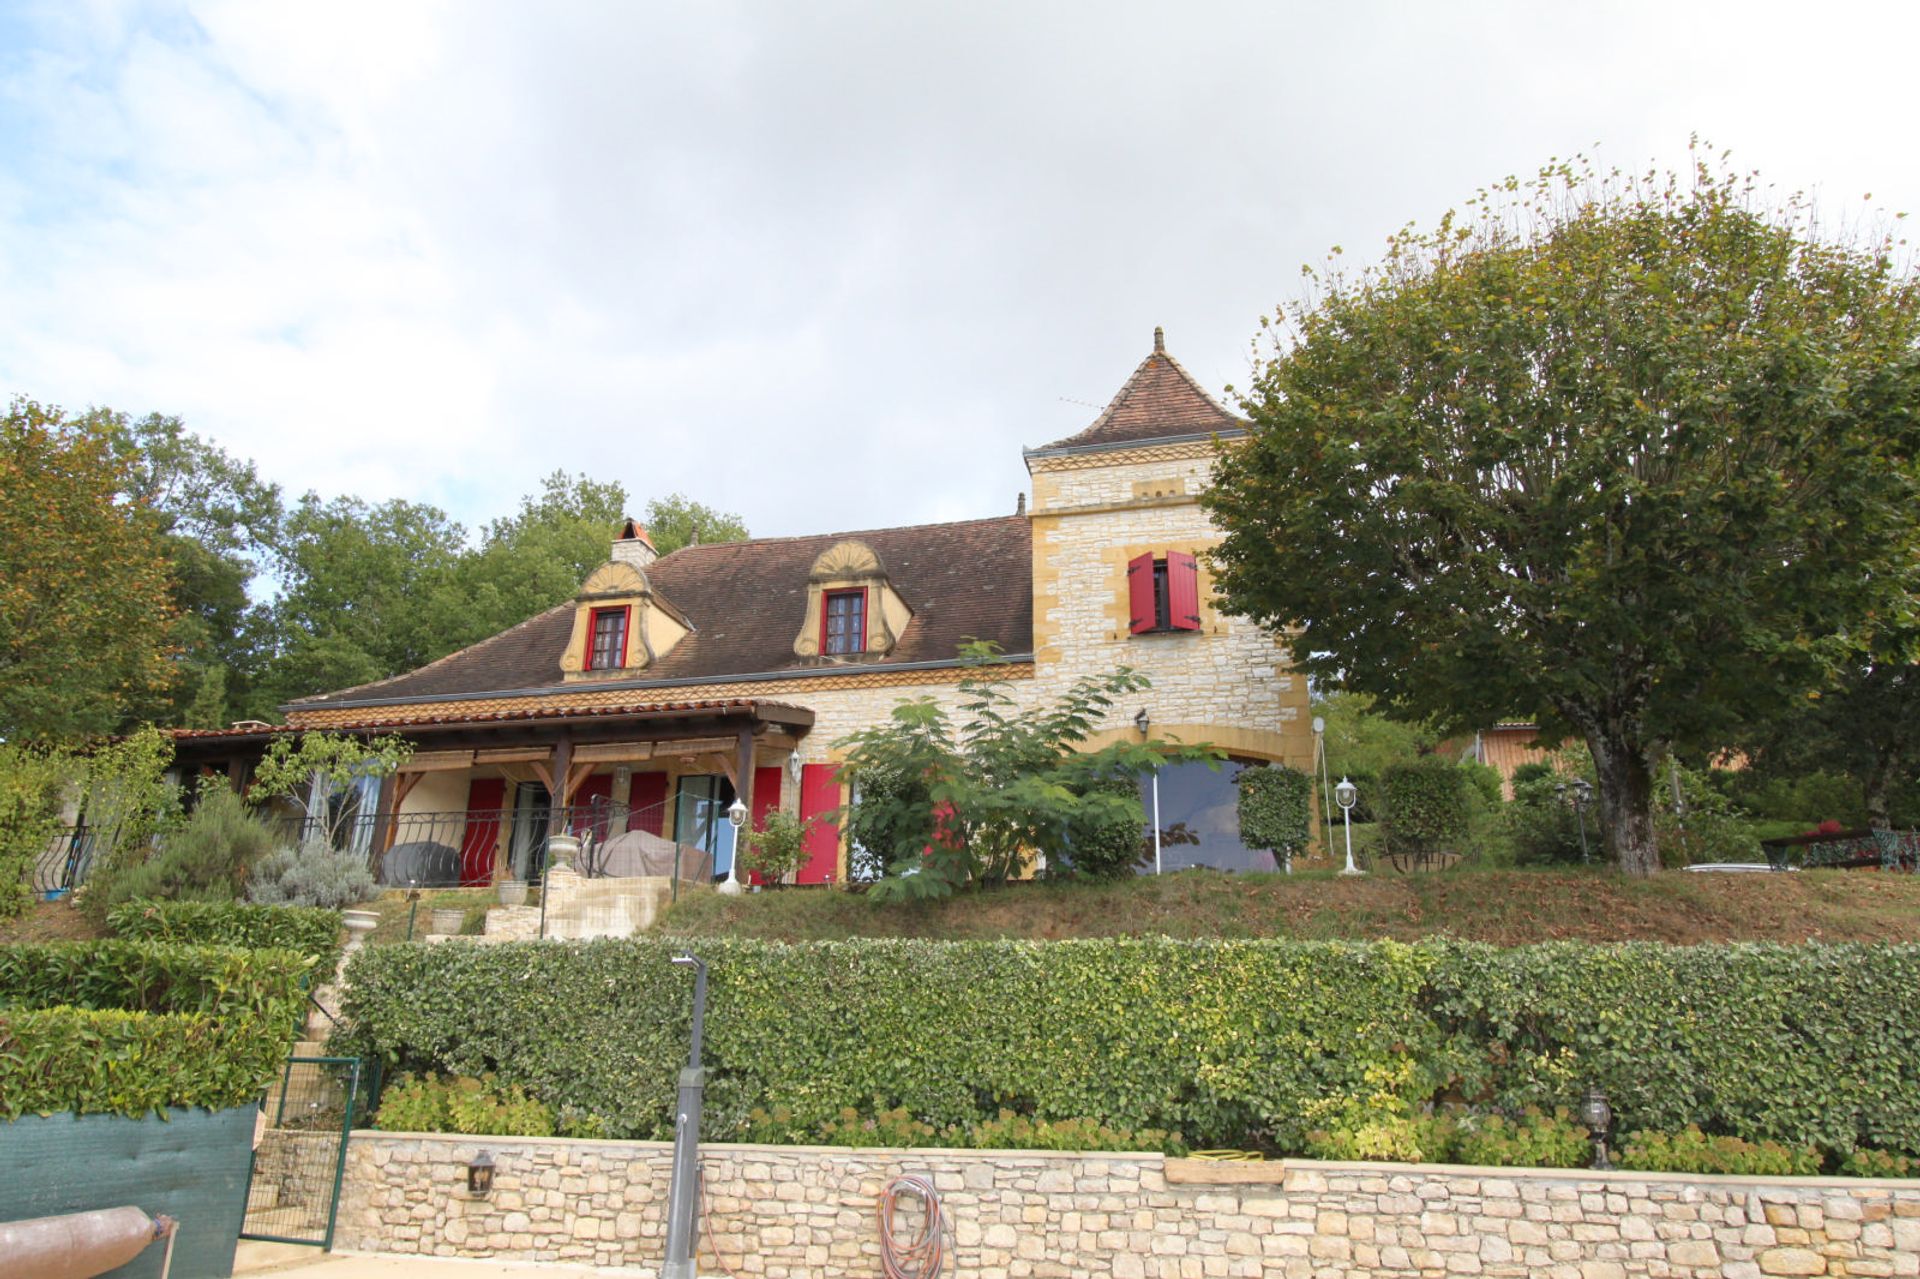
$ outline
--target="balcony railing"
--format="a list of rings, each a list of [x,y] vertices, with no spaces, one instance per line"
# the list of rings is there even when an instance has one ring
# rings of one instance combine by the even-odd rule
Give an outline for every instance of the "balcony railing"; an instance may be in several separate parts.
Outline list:
[[[538,881],[547,867],[550,835],[564,833],[579,838],[581,848],[574,867],[587,877],[658,874],[689,880],[711,880],[717,849],[724,865],[734,837],[720,810],[708,815],[711,829],[703,830],[702,846],[676,843],[656,833],[669,825],[671,801],[637,808],[601,801],[554,810],[548,806],[423,812],[398,812],[350,809],[323,819],[280,813],[262,819],[284,845],[316,840],[365,855],[370,872],[382,887],[483,885],[499,881]],[[36,894],[55,895],[80,887],[113,843],[112,833],[83,825],[63,828],[36,860],[31,885]]]

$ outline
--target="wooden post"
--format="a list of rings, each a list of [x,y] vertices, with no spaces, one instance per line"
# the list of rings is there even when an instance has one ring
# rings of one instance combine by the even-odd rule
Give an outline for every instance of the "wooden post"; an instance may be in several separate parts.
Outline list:
[[[392,846],[396,832],[396,812],[400,802],[396,792],[397,773],[390,773],[381,778],[376,801],[376,819],[377,823],[372,846],[377,855],[384,855]]]
[[[735,787],[738,799],[748,814],[746,822],[736,831],[734,855],[734,880],[744,882],[744,877],[738,871],[741,855],[746,849],[746,836],[752,829],[754,758],[754,744],[750,722],[739,730],[738,738]]]
[[[572,759],[572,744],[570,738],[563,737],[554,745],[551,757],[548,784],[550,795],[549,834],[559,833],[564,828],[565,818],[564,808],[569,797],[569,781]]]

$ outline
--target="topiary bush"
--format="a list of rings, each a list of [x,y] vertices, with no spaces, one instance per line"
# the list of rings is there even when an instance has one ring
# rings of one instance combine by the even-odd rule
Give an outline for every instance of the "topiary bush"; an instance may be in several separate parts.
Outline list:
[[[1443,1096],[1465,1096],[1512,1116],[1573,1105],[1591,1084],[1608,1091],[1623,1131],[1684,1129],[1842,1152],[1862,1147],[1920,1156],[1920,1020],[1912,1016],[1920,946],[1702,946],[1556,944],[1508,949],[1438,940],[1417,945],[1139,939],[1039,943],[870,940],[789,945],[716,938],[699,943],[712,971],[707,1027],[708,1137],[721,1140],[747,1132],[750,1111],[785,1106],[797,1131],[813,1131],[848,1107],[865,1116],[899,1108],[937,1129],[981,1123],[1004,1109],[1036,1120],[1177,1133],[1197,1146],[1259,1146],[1284,1152],[1306,1150],[1308,1133],[1378,1129],[1384,1143]],[[395,1070],[497,1075],[564,1111],[600,1118],[611,1136],[667,1137],[687,1035],[688,984],[668,961],[683,943],[650,938],[573,944],[367,948],[353,962],[345,1007],[354,1032],[341,1046],[376,1052]]]
[[[1069,839],[1072,873],[1099,879],[1119,879],[1132,875],[1140,868],[1145,854],[1146,817],[1137,782],[1125,777],[1104,779],[1087,789],[1109,796],[1113,803],[1085,808],[1072,825]]]
[[[1283,765],[1244,768],[1236,778],[1238,815],[1241,841],[1248,847],[1267,849],[1275,853],[1283,868],[1291,869],[1292,859],[1305,851],[1311,836],[1312,816],[1311,812],[1312,780],[1307,774]]]
[[[1470,825],[1469,778],[1456,764],[1434,755],[1408,763],[1395,765],[1383,771],[1380,781],[1382,825],[1386,849],[1391,854],[1436,854],[1464,852]]]
[[[257,905],[311,907],[337,910],[372,898],[378,890],[363,852],[332,847],[318,840],[307,840],[296,848],[278,848],[264,857],[254,868],[247,887],[248,899]]]
[[[33,1112],[117,1113],[134,1117],[171,1106],[231,1107],[255,1100],[278,1072],[294,1039],[304,1000],[300,985],[310,962],[288,951],[106,941],[0,946],[0,1119]]]
[[[112,909],[107,924],[116,936],[132,940],[234,946],[252,949],[285,949],[313,959],[322,980],[334,974],[340,949],[341,917],[337,910],[288,906],[272,906],[227,902],[212,903],[133,901]]]

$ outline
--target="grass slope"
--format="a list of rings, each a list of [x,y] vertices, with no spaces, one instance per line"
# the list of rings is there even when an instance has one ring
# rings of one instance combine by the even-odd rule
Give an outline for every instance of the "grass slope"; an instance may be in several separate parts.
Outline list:
[[[1379,873],[1348,880],[1326,871],[1283,876],[1192,872],[1109,883],[1026,883],[933,904],[877,906],[856,893],[791,889],[730,898],[705,892],[685,897],[667,914],[664,931],[693,935],[727,935],[793,941],[872,936],[1047,939],[1148,935],[1325,939],[1415,938],[1442,934],[1510,946],[1553,939],[1661,941],[1678,944],[1726,941],[1920,941],[1920,877],[1862,872],[1820,872],[1786,875],[1664,874],[1643,882],[1600,871],[1522,871],[1461,868],[1431,875]]]

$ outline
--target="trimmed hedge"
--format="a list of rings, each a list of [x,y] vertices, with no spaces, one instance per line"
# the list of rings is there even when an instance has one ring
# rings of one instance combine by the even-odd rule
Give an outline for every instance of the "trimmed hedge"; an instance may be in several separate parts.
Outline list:
[[[1469,788],[1473,785],[1459,765],[1435,755],[1392,766],[1382,772],[1379,785],[1384,838],[1388,852],[1408,854],[1458,853],[1464,850],[1470,826]]]
[[[303,1003],[301,983],[310,961],[290,952],[109,941],[0,946],[0,1119],[31,1112],[115,1113],[136,1116],[171,1106],[231,1107],[257,1098],[278,1071],[294,1037]]]
[[[336,969],[341,945],[341,911],[329,909],[230,902],[155,901],[143,900],[121,904],[109,913],[108,924],[115,936],[128,939],[206,945],[235,946],[250,949],[285,949],[313,958],[320,981],[328,980]]]
[[[1110,940],[1044,943],[869,940],[801,945],[710,939],[699,944],[712,969],[707,1035],[709,1137],[745,1133],[752,1108],[784,1107],[799,1128],[816,1128],[850,1108],[865,1115],[899,1107],[932,1126],[982,1123],[1000,1112],[1178,1133],[1197,1146],[1257,1144],[1298,1151],[1314,1129],[1406,1114],[1445,1096],[1510,1111],[1575,1105],[1593,1082],[1610,1092],[1621,1132],[1698,1125],[1710,1133],[1846,1151],[1862,1145],[1920,1154],[1920,946],[1772,946],[1548,945],[1508,950],[1462,943]],[[610,1136],[668,1136],[676,1073],[685,1056],[690,982],[667,962],[684,944],[648,940],[366,949],[355,958],[346,1006],[352,1050],[378,1052],[395,1069],[496,1075],[552,1105],[600,1118]]]

